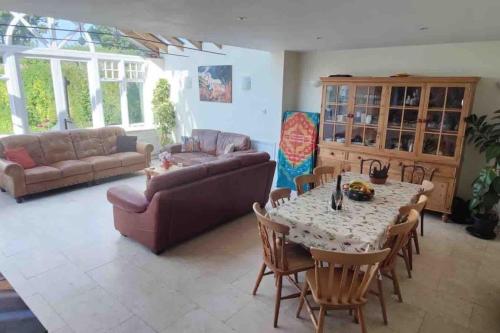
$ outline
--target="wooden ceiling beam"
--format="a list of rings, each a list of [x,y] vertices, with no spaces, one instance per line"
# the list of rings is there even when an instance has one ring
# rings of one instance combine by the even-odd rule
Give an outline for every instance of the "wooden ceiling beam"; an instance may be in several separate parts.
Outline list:
[[[140,44],[155,54],[155,56],[159,57],[160,51],[160,49],[167,51],[167,49],[164,45],[160,43],[155,43],[148,40],[152,39],[148,36],[144,36],[143,34],[133,31],[129,30],[121,30],[121,31],[125,36],[130,38],[135,42]],[[161,49],[160,47],[161,44]]]
[[[219,43],[212,42],[213,46],[214,44],[218,49],[222,49],[223,47],[223,45]]]
[[[193,46],[199,50],[203,50],[202,49],[203,42],[201,41],[196,41],[189,39],[187,39]]]
[[[177,37],[166,37],[160,36],[164,39],[171,45],[177,48],[178,50],[183,51],[184,51],[184,42]]]

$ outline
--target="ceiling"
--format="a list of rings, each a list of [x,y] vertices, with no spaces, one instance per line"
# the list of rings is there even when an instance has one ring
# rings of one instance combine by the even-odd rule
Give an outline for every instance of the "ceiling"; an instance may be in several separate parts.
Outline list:
[[[269,50],[334,50],[360,48],[475,41],[500,40],[500,1],[496,0],[313,0],[306,1],[291,0],[1,0],[0,9],[113,26],[120,28],[161,34],[165,36],[185,36],[196,40],[211,41],[223,44]]]

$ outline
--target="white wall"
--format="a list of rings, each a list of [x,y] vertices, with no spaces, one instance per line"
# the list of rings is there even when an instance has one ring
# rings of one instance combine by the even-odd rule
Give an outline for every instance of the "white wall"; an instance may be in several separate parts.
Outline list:
[[[313,82],[324,76],[332,74],[351,74],[357,76],[386,76],[397,73],[406,73],[423,75],[446,76],[480,76],[481,80],[478,85],[473,110],[477,114],[490,114],[495,110],[500,108],[500,91],[496,84],[500,79],[500,42],[479,42],[475,43],[447,44],[350,50],[325,52],[308,52],[299,54],[297,64],[292,63],[290,67],[285,67],[285,77],[289,76],[286,71],[298,71],[299,83],[295,92],[296,103],[295,109],[303,111],[319,112],[321,103],[321,89],[313,86]],[[465,150],[463,166],[459,181],[458,194],[467,198],[470,194],[470,185],[483,163],[484,158],[477,153],[473,147],[467,146]]]
[[[246,134],[255,140],[276,144],[279,140],[283,98],[283,75],[284,53],[280,52],[273,53],[262,51],[225,46],[220,50],[207,43],[206,49],[225,53],[227,55],[217,55],[187,50],[183,52],[188,58],[169,56],[165,57],[165,75],[171,84],[171,99],[175,106],[177,117],[177,138],[181,135],[190,135],[192,128],[207,128]],[[198,67],[205,65],[232,65],[233,78],[232,103],[217,103],[200,101],[197,73]],[[251,79],[251,90],[242,90],[242,78],[248,75]],[[192,88],[186,87],[186,80],[191,80]]]

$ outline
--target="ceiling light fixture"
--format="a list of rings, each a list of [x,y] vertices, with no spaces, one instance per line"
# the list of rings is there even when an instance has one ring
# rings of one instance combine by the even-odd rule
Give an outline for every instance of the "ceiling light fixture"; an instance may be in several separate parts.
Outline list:
[[[429,30],[429,27],[425,26],[421,26],[417,29],[420,31],[424,31]]]
[[[322,36],[318,36],[317,35],[316,40],[320,40],[324,38]]]
[[[240,21],[244,21],[248,19],[246,16],[239,16],[237,19]]]

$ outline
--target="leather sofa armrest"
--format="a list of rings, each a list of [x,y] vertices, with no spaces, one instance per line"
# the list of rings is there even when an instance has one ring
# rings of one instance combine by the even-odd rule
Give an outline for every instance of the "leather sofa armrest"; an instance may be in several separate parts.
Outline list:
[[[24,179],[24,170],[22,166],[17,163],[3,159],[0,159],[0,172],[5,174],[13,178],[17,178]]]
[[[175,144],[171,144],[167,145],[163,148],[162,148],[161,152],[168,152],[172,154],[181,153],[182,151],[182,144],[178,143],[173,143]]]
[[[26,194],[26,189],[24,168],[20,165],[14,162],[3,159],[0,159],[0,177],[1,185],[2,189],[7,190],[10,194],[16,198],[20,198]]]
[[[127,185],[119,185],[121,186],[111,187],[107,192],[107,198],[110,203],[119,208],[125,211],[133,213],[142,213],[148,208],[149,202],[143,194],[137,191],[131,187]]]
[[[149,167],[151,162],[151,156],[153,149],[154,151],[154,147],[152,144],[141,142],[137,142],[136,146],[136,150],[137,152],[142,154],[145,155],[147,164],[148,168]]]

